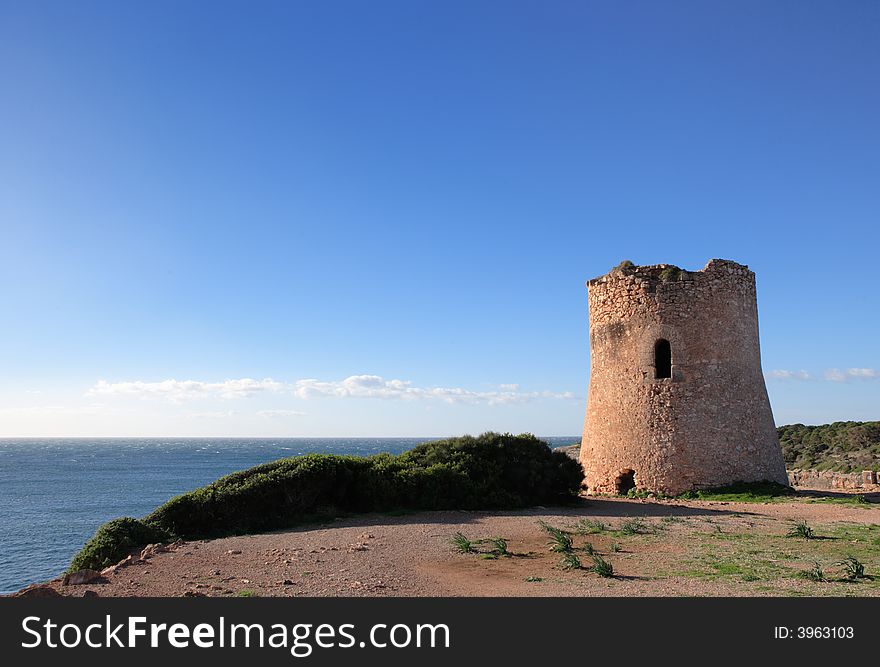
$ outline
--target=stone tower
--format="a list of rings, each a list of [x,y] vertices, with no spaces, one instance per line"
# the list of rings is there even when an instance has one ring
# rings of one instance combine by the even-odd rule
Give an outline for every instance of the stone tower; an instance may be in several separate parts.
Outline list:
[[[701,271],[689,272],[670,265],[636,266],[626,261],[608,274],[587,282],[590,324],[591,371],[581,459],[590,493],[622,493],[632,488],[675,494],[694,489],[717,487],[740,481],[772,481],[787,485],[788,481],[761,368],[754,272],[733,261],[713,259]]]

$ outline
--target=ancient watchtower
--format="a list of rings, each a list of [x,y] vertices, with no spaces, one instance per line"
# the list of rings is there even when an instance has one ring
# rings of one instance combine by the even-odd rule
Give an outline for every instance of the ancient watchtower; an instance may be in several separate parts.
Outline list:
[[[788,483],[761,368],[754,272],[732,261],[713,259],[701,271],[689,272],[670,265],[638,266],[625,262],[607,274],[587,282],[590,323],[591,372],[581,458],[590,493],[621,493],[633,488],[676,494],[688,490],[726,485],[736,481],[771,481]]]

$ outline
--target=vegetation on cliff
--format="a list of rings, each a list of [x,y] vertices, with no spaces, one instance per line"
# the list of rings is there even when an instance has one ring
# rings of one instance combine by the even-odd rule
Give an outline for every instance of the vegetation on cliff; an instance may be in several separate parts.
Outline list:
[[[551,450],[547,444],[530,434],[517,435],[486,433],[477,437],[467,436],[426,443],[397,456],[387,454],[365,457],[313,454],[278,460],[225,476],[207,486],[173,498],[141,520],[129,518],[117,519],[102,525],[72,561],[71,570],[86,568],[100,569],[119,561],[140,545],[176,538],[193,539],[258,532],[292,527],[302,523],[352,513],[399,510],[482,509],[516,508],[539,504],[560,504],[574,499],[584,476],[579,464],[564,454]]]
[[[863,470],[880,470],[880,421],[866,422],[846,421],[814,426],[796,424],[779,427],[778,432],[786,467],[790,469],[803,469],[830,470],[840,472],[855,472]]]

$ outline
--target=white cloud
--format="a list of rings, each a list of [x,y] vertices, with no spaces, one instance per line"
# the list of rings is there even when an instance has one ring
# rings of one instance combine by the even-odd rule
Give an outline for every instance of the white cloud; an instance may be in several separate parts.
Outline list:
[[[342,380],[330,381],[308,378],[289,384],[270,379],[256,380],[248,378],[218,382],[173,379],[154,382],[132,381],[111,383],[101,379],[87,392],[87,396],[126,396],[163,398],[175,402],[204,398],[236,399],[248,397],[259,393],[291,390],[297,398],[307,400],[324,397],[341,398],[365,398],[408,401],[435,400],[450,403],[483,403],[491,405],[521,403],[538,399],[575,399],[572,392],[522,391],[519,384],[502,384],[490,390],[479,391],[458,387],[419,387],[408,381],[364,374],[350,376]],[[264,417],[297,416],[304,414],[293,410],[264,410],[257,414]]]
[[[165,398],[178,402],[185,400],[218,396],[225,399],[244,398],[260,392],[277,392],[284,389],[284,384],[269,378],[258,380],[245,378],[215,382],[209,382],[190,380],[181,381],[172,379],[155,382],[133,381],[111,383],[100,379],[86,394],[90,396],[100,395],[121,396],[151,396]]]
[[[516,384],[504,384],[495,389],[487,391],[478,391],[455,387],[416,387],[409,381],[394,379],[388,380],[376,375],[354,375],[339,381],[323,381],[315,379],[303,379],[295,383],[294,392],[297,397],[306,400],[321,397],[349,398],[347,397],[401,400],[438,400],[448,403],[487,403],[491,405],[499,404],[520,403],[540,398],[571,399],[576,397],[570,392],[523,392]]]
[[[847,373],[850,377],[861,378],[880,378],[880,370],[868,368],[848,368]]]
[[[793,371],[791,370],[777,369],[769,372],[768,377],[781,380],[808,380],[812,378],[806,370]]]
[[[107,409],[104,405],[73,406],[57,405],[45,405],[41,406],[25,406],[4,408],[0,409],[0,415],[17,416],[64,416],[87,415],[93,415],[106,413]]]
[[[873,379],[880,378],[880,370],[868,368],[850,368],[843,371],[833,367],[825,372],[825,378],[830,381],[843,382],[853,379]]]
[[[210,419],[227,418],[232,417],[238,414],[236,411],[230,410],[223,411],[211,411],[193,412],[187,413],[187,416],[197,419]]]
[[[294,416],[305,416],[308,414],[302,411],[282,409],[276,409],[274,410],[262,410],[257,412],[257,416],[268,418],[280,418]]]

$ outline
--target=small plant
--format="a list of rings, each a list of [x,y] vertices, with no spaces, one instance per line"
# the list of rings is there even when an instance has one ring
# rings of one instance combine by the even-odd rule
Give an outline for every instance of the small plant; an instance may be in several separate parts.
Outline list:
[[[823,582],[827,581],[820,563],[814,561],[814,565],[808,570],[801,572],[800,576],[806,579],[816,582]]]
[[[679,281],[683,279],[685,272],[677,266],[672,266],[670,265],[661,270],[660,275],[660,279],[665,282]]]
[[[561,531],[560,532],[553,534],[550,544],[550,550],[557,553],[570,553],[573,547],[572,539],[568,535]]]
[[[850,555],[838,563],[839,566],[843,566],[844,570],[844,577],[849,581],[855,581],[859,579],[865,578],[865,570],[863,562],[862,564],[856,557]]]
[[[474,552],[475,549],[471,541],[460,532],[456,532],[450,540],[455,551],[459,553],[467,553]]]
[[[506,539],[502,537],[497,537],[489,539],[493,546],[493,552],[498,556],[509,556],[511,555],[508,549],[508,543]]]
[[[570,536],[560,529],[542,521],[540,524],[551,537],[550,546],[550,550],[557,553],[568,553],[572,551],[573,544]]]
[[[606,531],[606,523],[596,520],[581,519],[575,526],[574,530],[579,534],[583,535],[600,533]]]
[[[484,560],[495,560],[499,557],[496,553],[482,553],[480,554],[479,555],[479,559]]]
[[[242,590],[237,593],[238,597],[243,597],[247,598],[254,597],[258,597],[255,591],[251,590]]]
[[[814,539],[814,533],[811,527],[807,524],[805,520],[801,520],[790,529],[786,535],[788,537],[807,539]]]
[[[612,272],[625,272],[635,267],[634,263],[630,260],[626,259],[622,261],[612,269]]]
[[[622,551],[622,547],[620,544],[615,542],[610,545],[610,550],[615,553],[618,553]]]
[[[614,576],[614,572],[612,564],[604,559],[598,554],[594,554],[592,557],[594,563],[591,570],[603,578],[609,578]]]
[[[524,579],[524,581],[529,582],[541,582],[545,580],[541,577],[535,576],[529,576]]]
[[[620,532],[626,535],[630,535],[643,534],[649,532],[647,527],[641,519],[630,519],[621,524]]]
[[[578,569],[582,569],[582,565],[580,560],[576,554],[572,553],[566,553],[562,559],[561,565],[562,569],[567,570]]]
[[[592,543],[588,542],[583,546],[583,551],[589,555],[594,555],[595,551],[594,547],[593,547]]]

